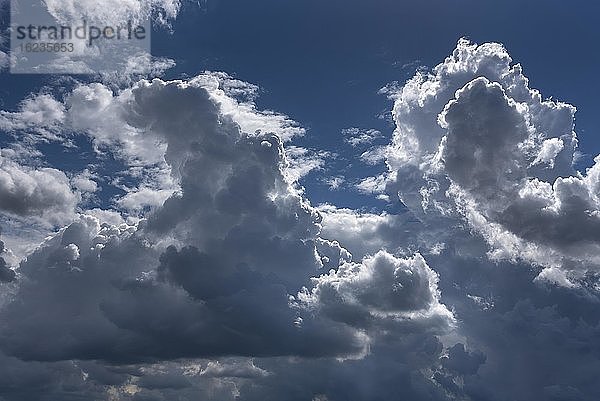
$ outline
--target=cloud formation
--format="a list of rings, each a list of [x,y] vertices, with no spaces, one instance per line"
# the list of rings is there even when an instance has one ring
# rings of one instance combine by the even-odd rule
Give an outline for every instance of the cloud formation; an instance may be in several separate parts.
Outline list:
[[[452,56],[428,74],[420,72],[395,95],[394,115],[397,127],[392,144],[380,153],[390,168],[386,174],[364,179],[364,191],[390,197],[388,212],[345,209],[330,205],[312,206],[298,184],[295,169],[318,167],[326,155],[293,146],[303,129],[283,115],[256,109],[257,87],[220,74],[204,74],[188,80],[142,80],[118,92],[101,83],[77,84],[59,100],[46,93],[29,98],[15,113],[0,112],[1,128],[16,138],[27,132],[27,141],[16,141],[6,149],[7,167],[33,177],[46,171],[73,194],[98,192],[97,174],[87,169],[67,174],[34,161],[39,143],[73,146],[73,138],[86,139],[99,159],[109,155],[122,164],[123,178],[113,182],[126,193],[113,199],[115,207],[132,215],[125,219],[115,210],[85,210],[16,265],[0,254],[0,397],[10,401],[70,399],[103,400],[301,400],[322,401],[407,399],[417,401],[592,400],[600,390],[595,377],[600,365],[598,342],[600,315],[596,267],[594,167],[582,175],[571,167],[575,146],[572,106],[545,100],[529,87],[519,66],[514,66],[501,44],[474,45],[461,40]],[[53,208],[41,206],[26,213],[26,218]],[[18,215],[6,205],[2,217]],[[81,207],[77,199],[68,208]]]
[[[393,179],[388,188],[416,213],[458,214],[468,221],[472,228],[490,243],[490,256],[495,259],[522,260],[548,268],[560,268],[570,271],[596,269],[598,265],[599,204],[597,198],[597,165],[592,166],[585,174],[575,172],[572,166],[577,142],[573,124],[575,108],[567,104],[543,98],[537,90],[530,88],[519,64],[514,65],[506,50],[500,44],[484,44],[480,46],[461,40],[453,54],[429,73],[418,73],[396,94],[393,115],[397,126],[387,157]]]
[[[78,194],[72,189],[69,179],[62,171],[51,168],[34,168],[21,165],[6,156],[7,152],[0,151],[0,208],[3,212],[19,216],[39,216],[57,222],[64,221],[74,213],[74,209],[79,200]]]
[[[355,262],[339,242],[321,238],[322,216],[303,195],[290,171],[290,162],[279,133],[243,129],[263,120],[267,129],[282,118],[257,111],[248,126],[243,116],[252,110],[230,99],[213,76],[205,75],[186,81],[144,80],[117,94],[100,84],[80,85],[67,95],[64,104],[51,102],[53,110],[61,110],[59,124],[84,133],[128,163],[155,166],[163,163],[176,190],[137,223],[104,223],[90,214],[84,214],[43,243],[20,264],[18,288],[0,312],[0,319],[6,323],[0,330],[0,347],[12,363],[6,369],[18,369],[23,360],[45,367],[75,360],[92,388],[74,382],[73,388],[93,397],[107,373],[94,373],[112,366],[173,366],[173,373],[131,373],[112,379],[116,383],[103,389],[131,400],[190,391],[190,399],[198,395],[197,383],[213,383],[223,388],[206,399],[233,399],[242,383],[266,381],[273,387],[268,361],[277,361],[276,374],[281,375],[288,358],[337,360],[366,358],[369,348],[382,346],[391,340],[381,336],[380,328],[409,333],[412,343],[421,338],[437,343],[436,336],[450,329],[453,315],[440,303],[437,276],[420,255],[401,257],[384,251]],[[193,378],[186,376],[179,360],[203,360],[208,360]],[[436,344],[423,360],[424,365],[434,363],[441,349]],[[74,181],[78,187],[90,187],[84,172]],[[333,291],[342,303],[338,305],[326,295]],[[250,388],[243,392],[248,399],[259,393]],[[309,394],[318,395],[317,389],[306,388]],[[13,125],[18,121],[14,116],[6,117]],[[237,104],[244,112],[240,113],[231,108]],[[283,137],[289,124],[281,126]],[[234,361],[219,361],[234,355]]]

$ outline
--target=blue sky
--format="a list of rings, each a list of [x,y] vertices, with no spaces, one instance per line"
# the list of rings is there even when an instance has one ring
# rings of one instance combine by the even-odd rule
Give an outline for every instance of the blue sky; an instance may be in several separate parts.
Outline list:
[[[431,68],[449,54],[459,38],[466,37],[477,43],[496,41],[504,44],[515,62],[523,64],[533,87],[541,90],[544,96],[571,103],[577,107],[576,125],[581,151],[587,155],[581,162],[580,168],[588,168],[600,144],[595,138],[595,110],[600,108],[597,98],[590,89],[595,84],[589,81],[600,67],[600,56],[593,50],[598,30],[595,17],[600,9],[594,2],[580,0],[567,8],[561,1],[505,1],[500,4],[489,1],[378,1],[367,3],[356,1],[256,1],[216,0],[203,3],[184,2],[179,16],[172,24],[172,30],[156,28],[153,34],[152,50],[154,55],[174,59],[178,64],[164,74],[166,79],[193,76],[202,71],[223,71],[237,78],[261,86],[258,107],[284,112],[308,130],[307,135],[294,141],[299,145],[331,151],[343,157],[341,161],[330,160],[325,174],[336,175],[341,168],[344,175],[358,179],[382,169],[368,167],[356,160],[357,150],[343,144],[341,130],[351,127],[380,130],[385,138],[390,138],[394,127],[388,119],[391,102],[377,91],[394,81],[400,84],[413,75],[417,67]],[[14,109],[26,94],[48,85],[59,90],[63,84],[56,84],[56,76],[11,76],[4,74],[0,78],[3,105],[6,110]],[[353,191],[331,191],[313,175],[302,182],[314,203],[332,203],[344,207],[386,207]],[[348,160],[359,168],[348,170]]]
[[[179,65],[166,76],[192,75],[201,70],[225,71],[243,80],[259,85],[264,91],[258,100],[259,106],[285,112],[309,129],[307,137],[299,143],[343,153],[348,152],[340,144],[340,130],[350,127],[376,128],[389,137],[393,127],[379,116],[389,114],[390,102],[377,91],[394,80],[401,83],[412,76],[416,67],[432,67],[445,57],[462,36],[479,43],[497,41],[506,45],[515,61],[523,64],[529,73],[532,87],[542,89],[545,96],[572,103],[578,107],[577,128],[584,152],[594,153],[600,146],[594,138],[594,116],[600,105],[590,89],[590,79],[600,67],[600,56],[594,50],[598,30],[596,18],[600,9],[597,3],[581,0],[567,6],[562,1],[505,1],[501,3],[489,1],[355,1],[257,1],[216,0],[200,8],[187,3],[180,18],[173,24],[174,34],[160,32],[154,36],[153,49],[156,54],[175,58]],[[312,199],[321,202],[339,202],[342,206],[357,207],[346,192],[341,196],[305,182]]]
[[[155,21],[152,34],[153,63],[140,63],[141,73],[122,71],[104,75],[12,74],[6,70],[8,42],[0,44],[0,169],[0,401],[58,400],[187,401],[366,401],[402,399],[414,401],[596,401],[600,392],[600,169],[598,129],[599,5],[592,1],[356,0],[103,0],[47,0],[49,13],[63,12],[76,24],[79,7],[106,24],[139,16],[137,7],[168,15],[166,26]],[[3,0],[2,28],[8,24],[8,1]]]

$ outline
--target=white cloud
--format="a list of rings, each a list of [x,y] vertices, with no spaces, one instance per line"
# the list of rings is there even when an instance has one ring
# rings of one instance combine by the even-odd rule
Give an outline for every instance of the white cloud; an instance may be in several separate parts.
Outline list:
[[[500,44],[486,44],[479,46],[462,39],[453,54],[429,74],[420,72],[397,92],[393,114],[397,126],[388,153],[387,162],[397,178],[387,186],[391,196],[397,193],[405,204],[418,214],[429,211],[450,215],[457,212],[487,239],[492,248],[490,255],[495,258],[522,259],[534,264],[567,269],[594,269],[600,265],[600,243],[595,239],[600,231],[600,206],[596,194],[596,165],[584,175],[574,172],[572,165],[577,142],[573,127],[574,107],[564,103],[543,99],[538,91],[530,88],[520,66],[514,64],[506,51]]]
[[[360,157],[363,162],[370,165],[374,165],[378,164],[382,162],[386,159],[387,155],[388,147],[386,146],[380,146],[378,147],[374,147],[362,153]]]
[[[52,334],[40,342],[34,330],[23,336],[27,323],[13,325],[0,336],[10,351],[25,358],[76,359],[95,359],[93,350],[105,349],[103,358],[115,361],[157,360],[225,355],[256,355],[345,356],[363,353],[366,341],[364,333],[345,324],[288,307],[288,294],[295,294],[323,266],[316,248],[328,248],[327,244],[319,243],[320,217],[286,177],[286,158],[281,138],[271,133],[244,133],[230,114],[221,112],[222,102],[212,96],[205,77],[186,81],[142,81],[117,96],[101,85],[79,86],[68,99],[67,115],[73,125],[104,141],[109,148],[129,140],[123,154],[133,161],[153,161],[146,152],[154,141],[164,144],[164,159],[180,189],[175,195],[164,194],[167,200],[154,202],[157,206],[137,227],[122,223],[115,226],[103,224],[95,217],[83,216],[43,244],[21,264],[20,271],[24,278],[14,301],[1,312],[11,320],[26,314]],[[150,195],[141,188],[121,199],[130,208],[139,206]],[[60,296],[67,292],[79,302],[71,308],[60,308]],[[97,128],[101,125],[127,128],[124,137]],[[108,123],[103,120],[109,109],[117,113]],[[301,330],[294,323],[300,314],[305,314]],[[152,314],[152,319],[140,315],[138,306]],[[161,177],[165,169],[157,168],[152,174]],[[80,324],[93,328],[89,337]],[[137,166],[130,175],[145,174]],[[53,349],[51,355],[45,355],[44,349]],[[140,348],[135,344],[155,344]],[[73,316],[86,316],[83,322]],[[81,115],[73,110],[90,111]],[[58,333],[72,332],[68,337]]]
[[[368,177],[361,180],[361,181],[355,185],[359,192],[366,194],[383,194],[386,189],[387,179],[387,175],[383,174],[378,176],[372,177]]]
[[[246,132],[231,113],[222,110],[224,102],[212,96],[211,77],[186,81],[142,81],[117,94],[100,85],[80,86],[66,98],[65,123],[88,135],[103,151],[112,151],[128,165],[127,177],[139,179],[137,186],[117,182],[128,194],[117,200],[127,211],[139,207],[175,182],[179,190],[153,202],[153,210],[142,220],[125,219],[114,211],[92,210],[48,239],[21,263],[16,291],[0,313],[2,318],[12,323],[0,329],[0,347],[12,355],[46,364],[61,363],[47,361],[78,360],[89,388],[74,380],[73,390],[128,398],[172,395],[175,387],[181,399],[233,400],[238,397],[262,399],[263,389],[285,388],[289,381],[280,379],[291,366],[284,361],[298,359],[298,367],[313,363],[342,375],[381,360],[367,353],[371,349],[399,349],[389,341],[399,341],[403,362],[389,362],[394,368],[407,361],[416,361],[416,380],[427,380],[420,370],[437,364],[442,349],[435,336],[448,330],[453,322],[452,314],[440,302],[437,276],[420,255],[402,257],[378,250],[389,244],[383,238],[402,229],[385,215],[352,216],[353,212],[312,208],[289,176],[289,160],[282,139],[275,134]],[[345,316],[333,313],[330,302],[321,295],[333,283],[348,302]],[[340,243],[321,238],[337,231],[354,248],[361,261],[356,263]],[[71,180],[82,190],[93,190],[92,173],[85,171]],[[291,147],[298,160],[316,162],[326,155]],[[336,228],[335,214],[346,215],[352,227]],[[230,360],[194,361],[198,358],[233,356]],[[251,94],[252,90],[236,83],[231,90]],[[96,359],[109,360],[113,370],[131,368],[114,373]],[[402,333],[397,340],[390,340],[387,332]],[[183,368],[191,363],[197,366],[193,374]],[[309,386],[305,390],[311,399],[317,391]],[[304,300],[294,298],[305,287]],[[369,316],[366,325],[359,322],[367,312]],[[17,369],[13,362],[4,369]],[[374,255],[361,260],[367,251]],[[362,220],[373,224],[361,226]]]
[[[106,1],[84,0],[47,0],[45,3],[49,13],[58,21],[65,23],[86,19],[91,23],[99,23],[116,26],[127,23],[128,20],[136,21],[140,21],[149,17],[154,13],[159,21],[167,22],[176,18],[181,6],[179,0],[112,0]]]
[[[327,204],[314,209],[288,176],[287,163],[296,155],[296,163],[322,167],[322,153],[285,146],[281,136],[290,135],[286,117],[270,118],[269,113],[251,114],[258,87],[209,75],[186,81],[141,81],[118,93],[101,84],[80,85],[61,102],[41,98],[16,113],[3,113],[3,123],[36,133],[47,119],[44,141],[71,129],[89,136],[99,153],[112,152],[126,166],[113,183],[127,194],[114,200],[125,212],[92,209],[46,241],[15,269],[17,282],[3,284],[0,337],[0,358],[0,386],[8,399],[68,399],[294,400],[401,399],[422,400],[492,399],[501,393],[512,399],[582,399],[599,391],[594,377],[599,365],[595,344],[598,334],[597,275],[565,271],[578,246],[587,263],[595,256],[588,224],[593,221],[600,169],[595,166],[584,175],[572,172],[572,107],[540,101],[526,88],[519,68],[508,68],[504,49],[499,45],[472,46],[462,41],[455,53],[431,75],[413,79],[398,96],[395,111],[398,127],[388,153],[389,175],[366,180],[369,191],[386,192],[393,202],[399,196],[412,210],[390,202],[397,214],[340,209]],[[14,146],[2,154],[26,171],[33,149]],[[82,192],[94,190],[94,175],[87,170],[65,181]],[[562,233],[577,245],[572,250],[551,236]],[[144,219],[126,217],[128,211],[150,208]],[[554,267],[526,269],[519,259]],[[32,233],[32,224],[20,227],[23,239]],[[276,136],[253,127],[275,127]],[[511,212],[521,217],[519,225],[509,218]],[[569,232],[571,220],[582,230]]]
[[[436,319],[447,320],[446,325],[453,321],[452,313],[439,303],[438,276],[427,264],[420,254],[404,259],[398,258],[384,251],[380,251],[374,255],[364,258],[361,263],[345,262],[337,270],[313,279],[315,286],[311,291],[306,289],[298,295],[298,300],[312,310],[316,309],[335,320],[343,321],[353,325],[370,326],[372,319],[382,318],[415,320],[420,319]]]
[[[331,152],[321,151],[316,151],[292,145],[293,146],[287,146],[285,151],[287,163],[286,174],[290,182],[296,182],[311,172],[317,170],[321,170],[325,165],[326,159],[332,157]]]
[[[31,217],[38,218],[53,224],[60,224],[69,220],[74,216],[75,208],[80,199],[78,194],[72,190],[69,180],[62,171],[51,168],[38,168],[25,166],[18,163],[5,156],[0,155],[0,211],[19,217]]]
[[[72,186],[81,192],[90,193],[95,193],[98,189],[98,185],[95,180],[97,177],[87,169],[77,175],[71,179]]]
[[[9,58],[8,54],[2,51],[0,51],[0,71],[1,71],[8,67],[9,63]]]
[[[344,137],[344,141],[354,147],[371,144],[374,140],[383,137],[380,131],[373,129],[362,129],[353,127],[342,130],[342,134]]]
[[[563,150],[564,146],[562,139],[558,138],[551,138],[543,141],[539,153],[533,163],[534,164],[547,163],[552,169],[554,165],[554,161],[560,152]]]
[[[397,243],[394,237],[400,235],[404,230],[401,217],[384,213],[380,214],[361,212],[349,209],[338,208],[332,205],[322,205],[317,208],[323,218],[321,237],[339,241],[358,261],[368,254],[372,255],[382,249],[394,252]]]
[[[334,176],[332,177],[328,177],[323,179],[322,181],[329,186],[330,190],[336,190],[340,189],[345,182],[347,180],[342,176]]]

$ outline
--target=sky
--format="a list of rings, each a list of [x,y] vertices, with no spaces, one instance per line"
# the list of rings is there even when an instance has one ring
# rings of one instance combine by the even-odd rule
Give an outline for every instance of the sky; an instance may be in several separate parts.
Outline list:
[[[504,1],[208,0],[46,1],[48,12],[74,21],[82,8],[90,19],[113,23],[148,15],[152,19],[151,58],[130,60],[129,68],[95,74],[13,74],[8,39],[9,1],[0,2],[0,154],[0,400],[221,401],[233,400],[350,401],[409,400],[526,401],[594,401],[600,396],[600,170],[597,132],[598,5],[591,1]]]

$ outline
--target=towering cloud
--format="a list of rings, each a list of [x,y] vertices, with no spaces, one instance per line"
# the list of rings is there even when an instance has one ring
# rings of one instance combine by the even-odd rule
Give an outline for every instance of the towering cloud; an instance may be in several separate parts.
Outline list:
[[[271,127],[285,137],[292,125],[274,113],[254,112],[250,103],[238,104],[223,91],[221,75],[205,75],[186,81],[142,81],[116,94],[101,84],[80,85],[67,95],[55,133],[64,125],[83,134],[127,163],[159,167],[170,174],[175,192],[137,224],[110,225],[86,213],[44,243],[21,263],[19,286],[1,312],[0,347],[9,359],[51,364],[75,360],[86,375],[110,365],[148,367],[148,363],[174,366],[174,378],[149,374],[129,375],[110,388],[126,397],[125,382],[134,380],[136,388],[129,393],[133,399],[178,387],[186,388],[208,380],[224,384],[234,375],[240,381],[270,381],[270,370],[252,364],[248,358],[302,358],[332,358],[365,358],[370,347],[384,347],[389,341],[380,330],[402,331],[437,343],[434,335],[448,332],[454,317],[439,300],[438,277],[420,255],[402,257],[383,252],[356,262],[338,242],[320,238],[322,216],[308,202],[287,170],[289,165],[280,135],[266,131]],[[168,362],[182,359],[221,358],[235,355],[232,368],[217,361],[207,362],[195,378],[187,379],[179,362]],[[441,349],[436,345],[422,364],[434,363]],[[260,121],[265,122],[265,132],[254,129]],[[307,389],[308,394],[317,395],[316,389]],[[16,116],[7,117],[14,125]],[[252,88],[236,85],[242,91]]]
[[[597,164],[585,174],[576,173],[572,166],[577,141],[573,128],[574,107],[557,101],[543,99],[538,91],[530,88],[520,66],[511,64],[512,59],[500,44],[477,45],[461,40],[453,54],[429,74],[419,73],[397,93],[393,112],[397,127],[388,154],[388,161],[395,179],[388,188],[416,213],[458,214],[468,221],[472,228],[485,237],[490,245],[490,256],[497,259],[522,260],[549,268],[561,268],[568,271],[596,269],[598,265],[599,204],[597,194]]]

